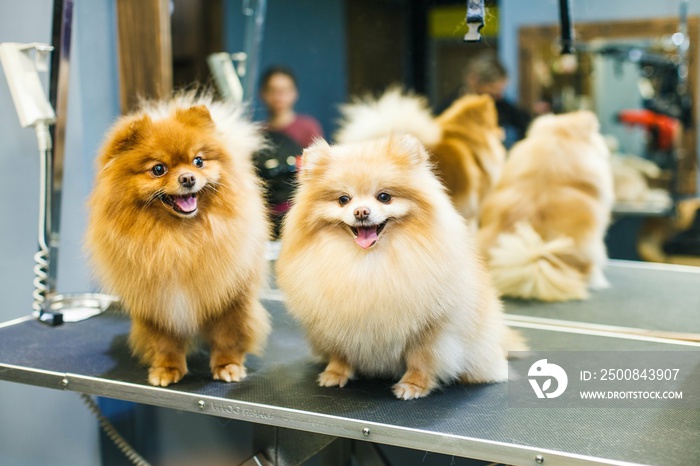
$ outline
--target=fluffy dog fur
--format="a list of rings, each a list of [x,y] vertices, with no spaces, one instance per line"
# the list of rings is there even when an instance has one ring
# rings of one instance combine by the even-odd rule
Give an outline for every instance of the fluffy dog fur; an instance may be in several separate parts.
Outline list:
[[[186,350],[195,336],[201,333],[210,345],[210,364],[214,379],[230,382],[245,378],[245,353],[261,351],[269,330],[269,317],[257,299],[266,269],[264,250],[269,231],[260,186],[250,160],[251,154],[262,142],[256,128],[241,117],[239,110],[207,98],[196,99],[193,95],[182,95],[170,101],[149,103],[140,110],[119,120],[108,134],[97,163],[96,182],[89,201],[90,215],[86,240],[95,273],[105,290],[118,296],[133,321],[129,341],[134,354],[149,366],[148,380],[152,385],[165,386],[180,380],[187,373]]]
[[[625,203],[649,203],[667,207],[671,205],[670,195],[667,190],[658,188],[651,188],[648,181],[658,179],[661,175],[661,169],[651,161],[638,156],[630,155],[614,154],[611,158],[611,162],[615,194],[615,201]]]
[[[304,151],[299,187],[283,228],[281,253],[277,263],[277,280],[287,299],[288,309],[304,326],[313,349],[328,365],[318,378],[321,386],[343,386],[356,375],[375,377],[402,377],[392,390],[399,399],[422,398],[441,383],[455,381],[481,383],[505,381],[507,377],[507,349],[523,349],[522,342],[517,334],[510,332],[503,322],[501,304],[475,252],[474,242],[464,220],[454,208],[442,185],[432,172],[425,149],[415,137],[407,135],[331,147],[323,140]]]
[[[550,301],[581,299],[588,297],[587,287],[596,288],[608,286],[602,271],[607,256],[604,240],[614,197],[608,150],[600,134],[597,118],[590,111],[581,111],[558,116],[548,115],[535,120],[526,139],[516,144],[511,151],[500,182],[495,191],[485,200],[480,221],[479,242],[484,251],[496,286],[504,295]]]
[[[460,98],[437,118],[432,116],[425,99],[411,94],[403,94],[399,88],[392,88],[377,99],[369,98],[361,99],[341,107],[342,119],[336,139],[339,143],[355,142],[386,136],[394,132],[409,133],[417,137],[429,151],[439,176],[445,184],[456,208],[466,219],[476,219],[485,196],[494,187],[500,176],[505,159],[505,149],[501,141],[503,134],[498,125],[495,104],[489,96],[467,95]]]

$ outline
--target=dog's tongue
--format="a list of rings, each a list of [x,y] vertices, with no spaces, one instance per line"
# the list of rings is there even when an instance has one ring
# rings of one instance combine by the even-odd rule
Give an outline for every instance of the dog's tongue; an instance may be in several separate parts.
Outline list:
[[[357,228],[357,236],[355,237],[355,241],[358,245],[364,249],[371,247],[378,239],[377,230],[377,226],[369,228]]]
[[[189,213],[194,211],[197,207],[197,198],[193,195],[186,195],[182,196],[174,196],[174,200],[175,204],[178,208],[180,210],[185,213]]]

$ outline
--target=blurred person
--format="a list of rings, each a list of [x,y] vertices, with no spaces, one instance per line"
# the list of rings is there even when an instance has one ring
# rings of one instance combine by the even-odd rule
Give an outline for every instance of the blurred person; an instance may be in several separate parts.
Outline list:
[[[324,137],[322,127],[316,119],[310,116],[296,113],[293,108],[298,99],[298,88],[296,78],[291,69],[281,66],[274,66],[267,69],[263,74],[260,81],[260,96],[268,111],[267,126],[267,131],[283,133],[297,143],[300,147],[304,148],[310,145],[314,139]]]
[[[274,66],[267,69],[260,78],[259,89],[260,97],[267,109],[268,117],[264,127],[268,146],[256,154],[255,162],[259,175],[265,180],[267,188],[267,200],[274,229],[274,237],[278,236],[282,220],[290,206],[289,201],[293,189],[299,158],[304,148],[312,144],[313,140],[324,136],[322,128],[318,121],[310,116],[298,114],[293,110],[298,98],[298,90],[296,78],[289,68],[281,66]]]
[[[473,58],[464,69],[462,85],[449,96],[437,110],[438,114],[442,113],[450,104],[461,96],[467,94],[485,94],[490,96],[494,99],[498,115],[498,122],[505,132],[505,146],[509,148],[516,142],[524,137],[531,120],[531,116],[525,110],[505,99],[504,93],[508,83],[507,71],[492,52],[483,52]]]

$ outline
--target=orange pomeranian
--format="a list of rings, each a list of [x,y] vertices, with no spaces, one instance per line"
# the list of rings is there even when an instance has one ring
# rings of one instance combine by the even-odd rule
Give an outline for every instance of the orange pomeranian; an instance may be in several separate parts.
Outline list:
[[[437,172],[447,187],[458,210],[468,219],[477,220],[483,201],[489,192],[493,189],[500,178],[505,160],[506,151],[501,141],[504,132],[498,125],[496,106],[493,99],[486,95],[465,95],[456,101],[435,119],[442,130],[442,137],[437,144],[429,148],[437,167]]]
[[[149,366],[148,382],[157,387],[177,382],[187,373],[186,352],[195,336],[202,335],[210,345],[210,366],[214,379],[230,382],[242,380],[246,374],[244,363],[246,353],[262,351],[270,327],[268,314],[258,301],[258,294],[265,277],[266,265],[264,251],[269,232],[261,189],[250,159],[252,152],[260,146],[261,139],[254,125],[245,121],[236,108],[192,95],[182,95],[170,101],[146,104],[140,111],[120,119],[109,133],[97,161],[97,173],[94,189],[89,200],[90,212],[86,241],[95,273],[106,291],[117,295],[133,321],[129,341],[133,353]]]
[[[610,218],[614,194],[608,150],[599,131],[599,124],[595,115],[587,110],[567,114],[543,116],[534,121],[525,140],[519,142],[512,149],[500,182],[484,204],[480,221],[479,241],[486,255],[492,276],[498,289],[506,296],[554,301],[587,298],[587,288],[600,288],[609,286],[601,270],[607,259],[604,237]]]
[[[392,390],[399,399],[411,399],[427,395],[440,384],[455,381],[481,383],[505,381],[507,377],[507,349],[524,349],[519,336],[508,330],[503,321],[501,304],[475,252],[474,241],[463,217],[456,211],[442,185],[432,171],[427,152],[415,136],[405,135],[332,147],[320,140],[304,151],[298,189],[283,227],[281,252],[277,264],[277,281],[286,296],[288,309],[304,326],[313,349],[328,365],[318,378],[321,386],[343,386],[356,375],[375,377],[402,377]]]
[[[340,143],[356,142],[386,136],[394,132],[414,134],[429,151],[436,168],[436,173],[446,186],[456,208],[466,219],[476,221],[483,200],[498,182],[505,160],[505,149],[501,141],[504,132],[498,125],[496,108],[493,99],[486,95],[465,95],[457,100],[437,118],[433,117],[425,99],[416,95],[403,93],[399,87],[392,87],[378,98],[364,98],[341,106],[342,120],[335,139]]]

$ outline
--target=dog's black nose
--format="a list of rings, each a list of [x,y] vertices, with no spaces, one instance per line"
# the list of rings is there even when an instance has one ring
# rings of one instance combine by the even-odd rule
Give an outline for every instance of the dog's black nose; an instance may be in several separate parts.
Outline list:
[[[190,173],[187,173],[180,175],[178,179],[179,183],[184,187],[188,188],[193,187],[196,181],[194,174]]]
[[[369,208],[362,206],[364,207],[359,207],[354,210],[354,215],[357,220],[367,220],[371,212]]]

